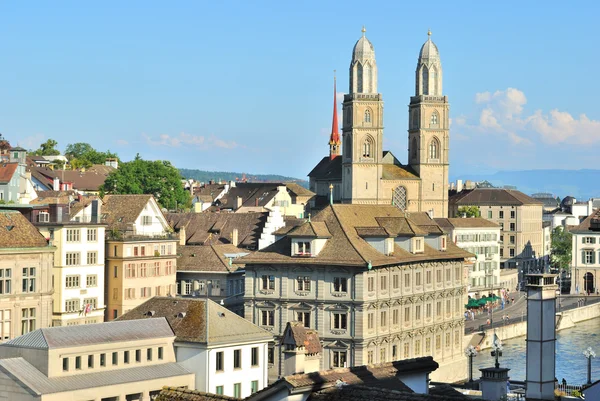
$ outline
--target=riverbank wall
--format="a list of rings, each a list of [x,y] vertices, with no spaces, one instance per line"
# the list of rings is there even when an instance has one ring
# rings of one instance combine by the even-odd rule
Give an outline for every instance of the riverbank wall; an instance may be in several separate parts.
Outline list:
[[[506,340],[518,337],[525,336],[527,332],[527,323],[526,316],[524,321],[497,327],[494,329],[489,329],[469,335],[466,339],[466,343],[477,346],[481,349],[491,348],[493,340],[494,331],[501,340]],[[568,310],[563,312],[556,313],[557,321],[557,331],[573,327],[580,322],[600,317],[600,303]]]

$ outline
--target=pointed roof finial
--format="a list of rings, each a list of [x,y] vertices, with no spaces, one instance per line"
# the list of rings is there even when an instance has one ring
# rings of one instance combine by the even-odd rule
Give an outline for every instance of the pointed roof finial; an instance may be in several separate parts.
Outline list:
[[[430,35],[432,34],[430,29],[428,29],[428,37],[432,36]]]
[[[363,26],[361,31],[364,38],[366,31],[366,30],[365,26],[363,24]]]

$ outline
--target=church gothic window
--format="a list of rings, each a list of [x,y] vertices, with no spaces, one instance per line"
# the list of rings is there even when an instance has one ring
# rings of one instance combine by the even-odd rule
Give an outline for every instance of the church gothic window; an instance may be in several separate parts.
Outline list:
[[[369,158],[373,157],[373,153],[374,149],[373,139],[371,137],[367,137],[364,142],[363,145],[363,157]]]
[[[439,143],[437,139],[433,138],[430,143],[429,148],[429,158],[432,159],[439,159]]]
[[[417,144],[416,137],[415,139],[413,136],[411,145],[412,151],[412,158],[415,159],[417,158]]]
[[[439,124],[439,116],[437,112],[433,112],[432,116],[431,114],[431,118],[430,122],[432,126],[435,126]]]
[[[403,186],[399,186],[394,190],[393,197],[392,201],[394,206],[398,207],[400,210],[404,211],[406,210],[407,202],[407,191],[405,187]]]
[[[429,93],[429,72],[427,67],[423,65],[422,74],[422,95],[428,95]]]
[[[371,123],[371,114],[370,110],[367,109],[365,112],[364,118],[364,122],[367,123]]]

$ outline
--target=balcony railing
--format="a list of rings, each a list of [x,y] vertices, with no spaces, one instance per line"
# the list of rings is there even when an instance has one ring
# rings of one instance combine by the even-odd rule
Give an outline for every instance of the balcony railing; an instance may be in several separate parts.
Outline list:
[[[174,233],[154,234],[146,234],[138,232],[125,231],[115,230],[107,231],[107,239],[115,241],[135,241],[174,240],[179,240],[178,235]]]

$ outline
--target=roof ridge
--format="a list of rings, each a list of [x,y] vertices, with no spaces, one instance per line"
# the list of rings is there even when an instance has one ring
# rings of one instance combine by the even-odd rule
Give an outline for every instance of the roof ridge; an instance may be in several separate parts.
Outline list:
[[[225,267],[228,272],[231,272],[227,263],[225,263],[223,259],[222,259],[217,251],[216,252],[215,246],[216,246],[215,244],[211,244],[210,247],[211,249],[218,259]]]
[[[329,206],[333,212],[333,214],[342,230],[341,230],[344,235],[352,247],[359,256],[365,263],[369,263],[362,254],[356,247],[346,232],[348,230],[345,230],[342,224],[340,219],[337,214],[333,205],[329,205]]]

